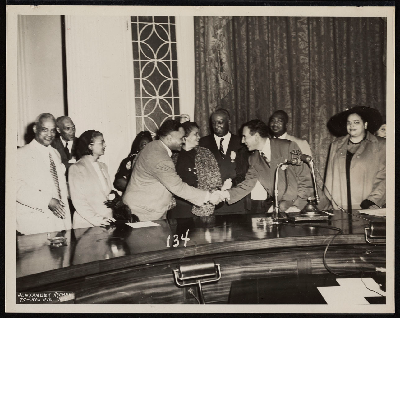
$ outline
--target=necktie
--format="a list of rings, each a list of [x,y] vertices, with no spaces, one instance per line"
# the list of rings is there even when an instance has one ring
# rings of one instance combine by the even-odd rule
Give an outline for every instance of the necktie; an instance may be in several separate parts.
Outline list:
[[[222,144],[224,140],[224,138],[221,138],[220,142],[219,151],[222,157],[224,158],[225,155],[224,150]]]
[[[61,201],[61,193],[58,180],[58,177],[55,164],[52,157],[50,153],[49,152],[50,164],[50,170],[55,186],[56,186],[59,198]]]
[[[65,152],[67,156],[68,159],[70,159],[70,152],[68,146],[68,142],[69,144],[68,140],[65,145]]]
[[[262,157],[265,161],[267,163],[268,167],[270,167],[270,163],[266,155],[264,154],[266,153],[261,152],[260,153]]]

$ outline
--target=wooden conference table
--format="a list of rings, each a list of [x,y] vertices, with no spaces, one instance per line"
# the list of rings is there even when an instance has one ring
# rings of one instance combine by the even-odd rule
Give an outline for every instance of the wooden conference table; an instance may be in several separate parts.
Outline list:
[[[385,268],[385,245],[372,245],[365,242],[364,229],[370,224],[365,220],[349,216],[337,210],[328,222],[318,222],[269,224],[264,215],[224,215],[202,218],[154,221],[159,225],[135,229],[121,222],[110,228],[96,227],[63,232],[68,245],[56,248],[50,247],[47,234],[17,236],[17,257],[16,262],[17,292],[58,291],[71,291],[75,293],[75,303],[154,304],[192,304],[197,302],[187,288],[180,288],[175,283],[172,270],[184,262],[220,264],[222,277],[218,282],[204,285],[203,290],[207,303],[235,303],[258,302],[254,296],[244,295],[238,297],[240,282],[247,282],[243,287],[248,287],[249,280],[285,277],[299,278],[301,282],[317,280],[324,276],[332,276],[323,265],[323,252],[330,242],[326,257],[329,268],[339,274],[363,271],[365,277],[377,267]]]

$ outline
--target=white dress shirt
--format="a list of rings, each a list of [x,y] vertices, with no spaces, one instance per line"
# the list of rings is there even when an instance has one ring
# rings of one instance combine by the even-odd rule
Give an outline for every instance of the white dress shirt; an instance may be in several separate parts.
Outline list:
[[[42,156],[44,161],[48,166],[49,177],[53,180],[53,178],[51,174],[50,159],[49,155],[51,154],[53,160],[56,166],[56,156],[53,151],[51,146],[45,146],[41,144],[34,139],[33,144],[38,150]],[[57,199],[59,198],[57,187],[54,185],[52,196]]]
[[[284,133],[284,134],[276,138],[281,139],[287,139],[287,132]]]
[[[225,136],[221,137],[218,136],[214,134],[214,136],[217,146],[218,149],[220,149],[220,145],[221,139],[223,139],[222,146],[225,155],[227,152],[229,144],[232,135],[229,131]]]
[[[66,141],[60,136],[61,141],[62,141],[64,149],[67,146],[68,149],[70,153],[71,153],[73,141]]]

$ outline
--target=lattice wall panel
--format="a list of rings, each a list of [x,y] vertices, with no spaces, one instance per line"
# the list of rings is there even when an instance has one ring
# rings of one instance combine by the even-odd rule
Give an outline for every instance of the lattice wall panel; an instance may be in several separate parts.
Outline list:
[[[131,17],[134,74],[135,86],[136,126],[137,132],[147,130],[154,134],[162,123],[167,119],[179,116],[179,97],[175,24],[175,17],[154,17],[150,16],[142,17]]]

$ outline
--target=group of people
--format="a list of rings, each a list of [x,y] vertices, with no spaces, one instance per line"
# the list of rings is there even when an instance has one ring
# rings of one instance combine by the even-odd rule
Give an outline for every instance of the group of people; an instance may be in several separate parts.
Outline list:
[[[75,125],[69,116],[57,117],[47,113],[39,115],[34,126],[35,139],[17,151],[17,231],[22,234],[57,231],[65,229],[108,225],[114,221],[112,211],[106,204],[113,187],[122,194],[122,201],[140,221],[201,216],[232,213],[267,212],[272,210],[276,168],[283,164],[278,171],[278,202],[280,211],[299,212],[315,196],[310,169],[307,163],[288,163],[294,154],[306,154],[312,158],[311,149],[306,140],[287,134],[288,115],[282,110],[274,111],[267,124],[257,118],[243,124],[238,135],[231,132],[229,111],[217,108],[210,117],[211,135],[201,137],[199,126],[185,114],[178,120],[168,119],[160,127],[154,140],[150,132],[140,132],[133,142],[130,154],[122,161],[112,184],[106,164],[99,161],[107,146],[100,131],[90,130],[75,138]],[[339,136],[332,144],[327,165],[324,191],[321,191],[320,209],[340,208],[348,210],[383,207],[386,201],[386,139],[374,134],[383,124],[378,111],[367,107],[359,106],[335,115],[328,123],[330,130]]]

